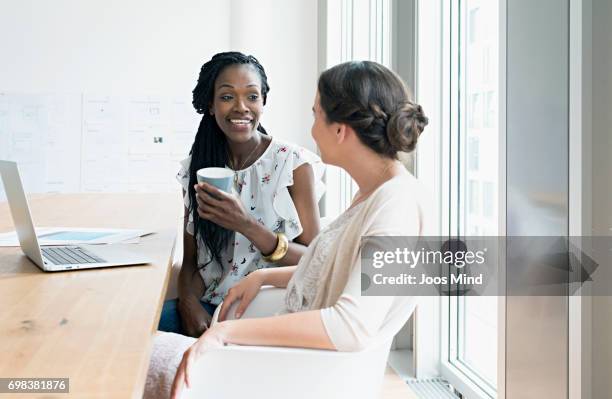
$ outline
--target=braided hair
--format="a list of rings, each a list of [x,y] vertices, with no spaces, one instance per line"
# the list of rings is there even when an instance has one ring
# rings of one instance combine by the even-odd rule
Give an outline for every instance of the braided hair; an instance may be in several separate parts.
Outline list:
[[[428,122],[421,106],[410,100],[409,91],[399,76],[383,65],[370,61],[350,61],[335,66],[325,71],[320,75],[318,86],[321,106],[328,122],[344,123],[350,125],[355,131],[360,141],[375,152],[385,157],[397,159],[399,152],[411,152],[415,147],[420,136]]]
[[[197,265],[198,269],[205,269],[214,259],[222,267],[221,254],[230,242],[232,232],[210,221],[202,219],[198,216],[196,197],[194,186],[197,182],[196,172],[201,168],[212,167],[224,167],[228,162],[228,151],[227,140],[224,133],[219,127],[214,117],[208,112],[210,105],[213,101],[215,82],[221,72],[226,68],[233,65],[251,65],[259,75],[261,80],[261,91],[264,106],[266,104],[267,94],[270,90],[264,68],[255,57],[237,52],[223,52],[215,55],[207,62],[201,68],[197,84],[193,91],[193,105],[195,109],[202,117],[190,152],[191,160],[189,171],[189,179],[188,194],[190,199],[188,212],[192,215],[194,226],[194,236],[198,245],[203,242],[209,253],[210,257],[204,265]],[[268,134],[260,124],[256,129],[261,133]]]

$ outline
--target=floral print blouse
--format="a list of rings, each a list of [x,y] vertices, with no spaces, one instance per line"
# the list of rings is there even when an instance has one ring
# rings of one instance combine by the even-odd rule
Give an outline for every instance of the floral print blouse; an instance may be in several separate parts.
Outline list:
[[[325,166],[315,154],[301,147],[272,138],[268,147],[258,160],[249,167],[237,172],[237,183],[234,189],[247,211],[260,223],[272,231],[284,233],[290,241],[302,234],[302,228],[297,211],[288,190],[289,186],[293,185],[293,171],[305,163],[310,163],[314,171],[316,199],[320,199],[324,191],[324,185],[322,181]],[[264,261],[258,249],[242,234],[235,232],[228,246],[222,255],[222,266],[215,261],[202,268],[210,259],[210,255],[201,238],[198,236],[198,266],[205,285],[205,292],[200,300],[216,305],[222,301],[228,290],[242,278],[256,269],[275,266],[275,264]],[[177,179],[187,193],[189,182],[189,168],[191,156],[180,162],[181,166]],[[186,229],[189,234],[194,235],[193,217],[190,213]],[[185,206],[189,207],[190,201],[187,194],[183,198]]]

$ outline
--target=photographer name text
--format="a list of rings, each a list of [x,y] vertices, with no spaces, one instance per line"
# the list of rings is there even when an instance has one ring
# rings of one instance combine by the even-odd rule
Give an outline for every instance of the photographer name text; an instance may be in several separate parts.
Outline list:
[[[377,285],[442,285],[449,284],[472,285],[483,285],[483,274],[481,273],[473,276],[464,273],[456,274],[452,274],[449,276],[429,276],[425,274],[418,276],[407,274],[403,274],[395,276],[386,276],[380,273],[378,273],[373,275],[372,282]]]

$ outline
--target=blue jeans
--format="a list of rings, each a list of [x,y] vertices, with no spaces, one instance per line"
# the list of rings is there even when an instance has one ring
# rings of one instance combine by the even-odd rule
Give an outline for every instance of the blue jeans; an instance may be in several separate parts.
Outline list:
[[[181,318],[178,308],[178,299],[173,299],[164,302],[158,327],[158,330],[167,332],[171,332],[186,335],[185,331],[183,330]],[[200,301],[203,308],[212,316],[217,306],[206,302]]]

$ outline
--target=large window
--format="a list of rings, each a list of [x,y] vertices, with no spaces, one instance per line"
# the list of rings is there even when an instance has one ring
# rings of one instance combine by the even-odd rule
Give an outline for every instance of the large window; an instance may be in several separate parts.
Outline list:
[[[323,67],[327,68],[345,61],[358,60],[372,60],[390,67],[391,33],[391,0],[340,0],[324,2],[327,24],[325,28],[325,61]],[[333,166],[327,166],[326,178],[327,182],[327,190],[325,200],[325,216],[333,218],[348,208],[358,189],[357,185],[345,171]]]
[[[449,16],[448,43],[451,81],[448,87],[450,94],[454,99],[449,107],[450,129],[445,133],[449,142],[450,171],[448,204],[449,210],[448,230],[450,235],[465,236],[497,236],[499,232],[499,214],[498,205],[499,179],[498,76],[499,32],[498,2],[494,0],[462,0],[445,2]],[[468,396],[496,397],[497,379],[498,329],[498,297],[473,297],[459,296],[446,300],[448,323],[448,349],[442,354],[448,364],[446,371],[477,389]]]
[[[499,171],[499,97],[499,13],[497,0],[451,0],[410,2],[417,23],[414,39],[398,35],[403,32],[394,21],[407,22],[410,18],[398,20],[399,3],[388,0],[341,0],[324,2],[327,14],[325,67],[353,59],[372,59],[387,65],[401,61],[414,67],[416,101],[423,106],[430,120],[426,133],[420,139],[415,171],[419,178],[435,195],[439,218],[436,233],[454,236],[499,236]],[[420,307],[414,331],[418,345],[414,348],[413,377],[420,379],[441,375],[466,398],[492,398],[497,396],[498,377],[498,297],[445,297],[435,298]],[[347,207],[356,188],[347,174],[335,168],[328,168],[327,216],[335,216]],[[409,55],[407,60],[397,58],[400,48]],[[408,50],[412,39],[416,45],[414,53]],[[402,3],[404,13],[409,7]]]

